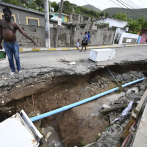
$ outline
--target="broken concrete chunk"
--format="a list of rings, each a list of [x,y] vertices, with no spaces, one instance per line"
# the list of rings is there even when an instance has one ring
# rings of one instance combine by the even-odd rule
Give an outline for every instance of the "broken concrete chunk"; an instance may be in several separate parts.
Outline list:
[[[111,107],[105,104],[104,105],[103,103],[102,108],[105,109],[111,108]]]

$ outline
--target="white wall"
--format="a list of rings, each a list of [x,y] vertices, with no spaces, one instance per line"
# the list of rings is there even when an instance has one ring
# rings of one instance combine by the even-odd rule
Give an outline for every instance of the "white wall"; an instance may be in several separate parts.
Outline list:
[[[112,28],[113,26],[123,28],[126,26],[127,22],[122,21],[120,20],[121,21],[109,18],[104,18],[106,19],[101,19],[97,21],[98,24],[103,23],[109,23],[109,28]]]
[[[124,37],[130,39],[138,39],[139,35],[128,33],[122,33],[120,37],[119,43],[117,44],[124,44],[122,42]]]
[[[115,43],[115,40],[119,41],[120,38],[122,33],[126,32],[126,29],[121,28],[117,28],[115,34],[113,43]]]

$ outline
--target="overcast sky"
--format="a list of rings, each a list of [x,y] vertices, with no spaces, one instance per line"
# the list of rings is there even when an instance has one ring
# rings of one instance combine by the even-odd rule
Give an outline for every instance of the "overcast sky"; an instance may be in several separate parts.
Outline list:
[[[73,3],[79,6],[84,6],[82,5],[90,4],[102,10],[103,10],[110,7],[121,7],[116,4],[112,2],[113,1],[114,1],[120,5],[122,5],[116,1],[118,0],[114,0],[110,1],[112,0],[67,0],[71,3]],[[132,4],[128,3],[128,5],[132,5],[132,7],[137,8],[137,7],[140,8],[147,8],[147,0],[133,0],[129,1],[131,0],[120,0],[123,1],[126,3],[126,1],[131,2],[131,1],[136,5],[136,7]],[[50,0],[53,1],[60,2],[60,0]]]

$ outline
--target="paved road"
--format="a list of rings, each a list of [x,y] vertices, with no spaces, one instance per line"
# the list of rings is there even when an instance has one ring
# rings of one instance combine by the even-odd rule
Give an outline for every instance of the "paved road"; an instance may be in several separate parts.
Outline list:
[[[88,50],[85,52],[80,52],[76,50],[72,51],[49,51],[33,52],[21,53],[20,55],[22,67],[25,69],[30,68],[50,67],[61,68],[70,68],[70,65],[63,62],[59,62],[60,59],[64,59],[68,61],[74,61],[76,62],[76,66],[89,66],[88,64],[93,65],[97,64],[93,62],[88,60],[90,50]],[[146,60],[147,58],[147,47],[145,46],[139,46],[137,47],[131,47],[115,48],[116,52],[116,58],[113,60],[100,62],[97,63],[99,64],[106,64],[119,63],[123,61],[131,61]],[[82,58],[85,62],[79,62]]]
[[[97,64],[93,62],[88,60],[90,50],[88,50],[85,52],[80,52],[76,50],[72,50],[74,51],[46,51],[30,52],[26,52],[20,53],[21,64],[23,69],[33,69],[46,67],[63,68],[70,68],[71,65],[70,65],[65,62],[61,62],[59,61],[60,59],[68,61],[74,61],[76,62],[76,66],[90,66],[87,64],[93,65]],[[116,58],[113,60],[100,62],[97,63],[99,64],[106,64],[119,63],[123,61],[131,61],[146,60],[147,58],[147,47],[145,46],[138,46],[136,47],[129,47],[115,48],[116,52]],[[4,64],[1,60],[0,62],[0,66],[1,68],[6,67],[8,66],[8,62],[4,62],[7,64]],[[84,61],[85,62],[79,62],[82,58]]]

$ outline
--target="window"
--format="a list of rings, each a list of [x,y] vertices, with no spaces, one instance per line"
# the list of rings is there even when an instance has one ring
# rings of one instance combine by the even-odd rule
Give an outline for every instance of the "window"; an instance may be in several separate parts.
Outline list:
[[[12,14],[11,18],[16,24],[16,18],[14,14]],[[4,19],[4,14],[2,13],[0,13],[0,19]]]
[[[29,25],[36,26],[40,26],[39,18],[26,17],[26,24]]]

